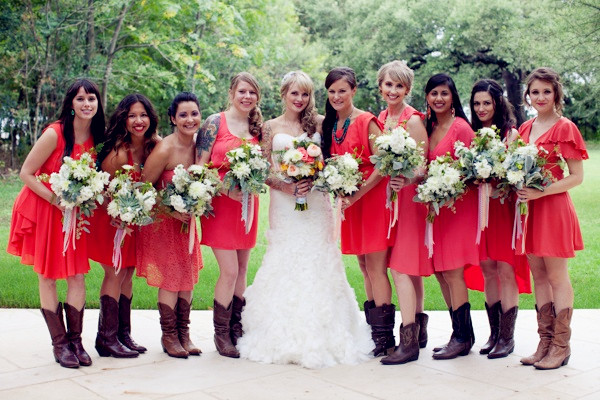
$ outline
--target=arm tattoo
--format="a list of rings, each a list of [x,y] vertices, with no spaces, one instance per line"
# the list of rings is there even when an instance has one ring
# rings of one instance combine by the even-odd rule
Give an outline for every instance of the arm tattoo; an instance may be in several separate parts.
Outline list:
[[[276,168],[275,162],[272,159],[272,142],[273,132],[270,123],[264,123],[263,128],[261,146],[263,154],[271,163],[271,170],[267,179],[266,184],[270,187],[278,190],[283,191],[287,183],[280,178],[278,176],[274,168]]]
[[[220,123],[220,114],[215,114],[217,115],[210,116],[204,123],[200,129],[197,136],[196,144],[197,154],[199,158],[202,152],[209,152],[215,140]]]

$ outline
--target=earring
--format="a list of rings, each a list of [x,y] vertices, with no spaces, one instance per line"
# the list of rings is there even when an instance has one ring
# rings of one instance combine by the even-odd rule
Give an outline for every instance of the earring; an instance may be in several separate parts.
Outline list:
[[[74,116],[75,114],[74,110],[72,108],[71,113],[71,115]]]
[[[427,106],[426,116],[427,114],[427,119],[431,119],[431,110],[429,104]]]
[[[452,118],[455,118],[455,110],[453,106],[451,109],[451,112]]]

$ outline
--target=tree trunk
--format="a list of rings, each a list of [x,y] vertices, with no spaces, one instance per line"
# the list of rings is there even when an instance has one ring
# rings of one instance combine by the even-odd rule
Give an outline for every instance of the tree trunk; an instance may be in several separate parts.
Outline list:
[[[87,19],[87,31],[86,40],[85,61],[83,67],[83,73],[88,76],[93,57],[95,50],[95,35],[94,12],[94,0],[88,0]]]
[[[112,64],[114,59],[116,46],[119,38],[120,31],[122,27],[124,19],[131,4],[131,2],[127,2],[123,7],[118,17],[117,23],[109,47],[104,75],[102,82],[102,88],[101,92],[103,104],[104,107],[106,107],[107,101],[107,89],[112,69]]]
[[[522,73],[521,69],[516,69],[513,73],[503,68],[502,72],[502,76],[506,86],[507,92],[507,96],[509,100],[515,109],[515,116],[517,119],[517,127],[521,125],[526,119],[526,116],[523,104],[522,95],[521,79]]]

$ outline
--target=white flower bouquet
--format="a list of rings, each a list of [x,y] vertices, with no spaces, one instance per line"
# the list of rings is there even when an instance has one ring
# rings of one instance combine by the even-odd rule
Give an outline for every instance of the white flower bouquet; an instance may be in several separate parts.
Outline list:
[[[160,193],[162,204],[170,208],[170,210],[185,214],[191,214],[191,226],[183,224],[182,229],[189,232],[189,253],[193,253],[194,243],[194,232],[196,229],[196,216],[210,215],[212,212],[212,198],[218,194],[221,184],[217,171],[207,166],[191,165],[186,169],[182,164],[178,164],[175,168],[172,180]]]
[[[319,172],[314,184],[315,189],[333,194],[337,198],[344,196],[350,195],[358,191],[360,185],[363,181],[362,173],[359,170],[360,159],[351,153],[346,153],[342,155],[336,155],[326,160],[326,164],[322,171]]]
[[[86,151],[77,160],[67,156],[63,158],[63,162],[58,173],[52,173],[49,178],[51,189],[57,197],[59,204],[65,208],[63,212],[63,230],[64,234],[63,255],[67,250],[69,241],[72,241],[73,248],[76,248],[75,240],[80,237],[81,231],[90,232],[85,226],[90,223],[83,219],[82,215],[90,217],[97,205],[103,203],[102,193],[110,177],[108,173],[96,170],[93,155]]]
[[[270,164],[264,156],[260,146],[243,141],[240,146],[227,152],[226,156],[229,163],[230,169],[225,175],[223,180],[223,184],[226,189],[239,188],[243,194],[242,201],[242,219],[245,224],[247,234],[250,230],[254,216],[253,213],[253,195],[266,192],[265,182],[269,173]]]

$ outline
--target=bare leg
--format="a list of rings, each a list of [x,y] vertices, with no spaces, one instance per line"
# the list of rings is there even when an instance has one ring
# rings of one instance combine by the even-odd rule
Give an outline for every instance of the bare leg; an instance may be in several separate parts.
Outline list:
[[[234,295],[243,300],[244,293],[247,285],[247,272],[248,264],[250,256],[250,249],[245,249],[243,250],[237,250],[238,266],[238,273],[235,285],[234,291]]]
[[[56,280],[43,277],[41,274],[38,274],[38,282],[41,308],[54,312],[55,312],[58,306],[58,301],[56,287]]]
[[[452,303],[450,294],[450,290],[448,285],[442,272],[437,272],[435,273],[436,279],[437,279],[445,302],[448,308],[452,308]]]
[[[515,272],[514,268],[509,264],[501,261],[497,261],[497,269],[500,282],[502,311],[503,313],[518,305],[519,299],[518,285],[516,284]]]
[[[67,283],[67,290],[66,303],[67,303],[78,310],[80,310],[84,307],[86,298],[85,279],[83,274],[77,274],[66,279]]]
[[[416,306],[415,313],[424,313],[424,289],[423,278],[420,276],[410,276],[413,286],[415,294]]]
[[[416,294],[411,276],[392,270],[391,272],[395,285],[402,318],[402,322],[405,327],[415,322],[416,306],[417,303]]]
[[[364,281],[364,286],[367,300],[371,301],[372,300],[374,299],[372,285],[367,272],[366,263],[366,259],[365,255],[358,255],[357,257],[360,270],[363,275]]]
[[[107,295],[114,299],[118,301],[120,297],[121,291],[121,287],[124,280],[127,269],[121,269],[118,275],[115,275],[115,270],[112,265],[100,264],[104,270],[104,276],[100,291],[100,296]]]
[[[534,293],[537,305],[541,307],[546,304],[554,301],[553,291],[549,281],[545,264],[543,259],[532,255],[528,255],[529,263],[534,282]]]
[[[501,300],[500,295],[500,285],[498,269],[496,261],[488,259],[480,262],[480,264],[484,279],[484,291],[487,305],[491,306],[495,304]]]
[[[121,272],[125,272],[123,279],[121,283],[121,294],[125,295],[128,298],[132,298],[133,292],[133,285],[132,280],[134,272],[134,268],[130,267],[132,268],[127,268],[123,271],[123,269]]]
[[[215,286],[215,300],[226,308],[231,303],[237,282],[239,273],[239,262],[237,250],[230,250],[218,249],[212,248],[218,263],[220,274]]]
[[[450,292],[452,310],[456,310],[468,301],[468,293],[465,281],[464,282],[463,268],[458,268],[456,269],[442,272],[443,277],[447,284]]]
[[[178,294],[178,298],[181,298],[185,300],[189,303],[191,303],[192,299],[192,291],[179,291]]]
[[[365,254],[366,268],[371,285],[376,306],[378,307],[384,304],[391,304],[391,285],[388,278],[387,271],[387,250],[383,251]]]
[[[174,310],[176,306],[178,298],[178,292],[168,291],[169,290],[159,288],[158,291],[158,302],[167,306]]]
[[[574,299],[574,294],[570,279],[568,272],[567,263],[568,259],[564,258],[550,257],[544,257],[543,259],[546,269],[548,281],[552,289],[554,300],[555,309],[557,314],[564,309],[573,307]]]

